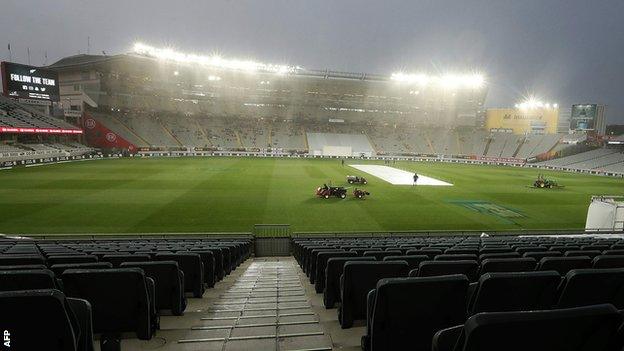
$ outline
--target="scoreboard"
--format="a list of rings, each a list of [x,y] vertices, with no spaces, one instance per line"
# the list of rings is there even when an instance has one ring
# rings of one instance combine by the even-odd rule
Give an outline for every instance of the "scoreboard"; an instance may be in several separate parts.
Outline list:
[[[0,66],[2,80],[2,84],[4,95],[19,99],[23,99],[44,100],[50,102],[55,102],[59,101],[59,86],[58,73],[52,70],[31,66],[8,62],[2,62]]]

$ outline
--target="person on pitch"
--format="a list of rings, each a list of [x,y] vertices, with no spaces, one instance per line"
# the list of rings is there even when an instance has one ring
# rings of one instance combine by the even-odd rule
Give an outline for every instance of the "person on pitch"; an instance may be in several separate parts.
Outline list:
[[[418,177],[419,176],[415,173],[413,177],[413,184],[414,186],[417,185]]]

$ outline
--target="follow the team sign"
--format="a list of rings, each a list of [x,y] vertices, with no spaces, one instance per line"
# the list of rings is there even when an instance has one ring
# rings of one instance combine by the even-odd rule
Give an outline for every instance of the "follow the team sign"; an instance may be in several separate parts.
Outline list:
[[[6,95],[16,98],[45,100],[50,101],[59,101],[59,88],[58,73],[52,70],[31,66],[7,62],[2,62],[1,68],[2,74],[3,89]]]

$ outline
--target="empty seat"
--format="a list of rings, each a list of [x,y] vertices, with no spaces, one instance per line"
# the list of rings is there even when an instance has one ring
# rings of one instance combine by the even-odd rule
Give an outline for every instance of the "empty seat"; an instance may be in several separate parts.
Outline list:
[[[476,281],[477,277],[478,277],[479,265],[475,260],[460,260],[458,261],[425,261],[421,262],[418,269],[410,271],[409,275],[421,277],[446,275],[459,274],[465,274],[470,281]]]
[[[323,298],[325,309],[333,308],[335,303],[341,301],[340,292],[340,278],[343,273],[345,263],[349,261],[375,261],[375,257],[370,256],[368,257],[346,257],[330,258],[327,263],[325,282],[325,288],[323,291]]]
[[[308,276],[311,284],[314,284],[317,270],[316,268],[318,263],[318,257],[321,253],[344,252],[342,249],[329,249],[325,250],[313,250],[308,265],[306,273]]]
[[[624,255],[624,249],[611,249],[609,250],[604,250],[602,254],[605,255],[614,255],[612,256],[620,255]]]
[[[216,267],[214,255],[212,251],[208,250],[195,249],[191,249],[190,252],[199,254],[202,261],[204,274],[204,283],[207,287],[211,288],[215,286],[216,281],[215,268]]]
[[[434,260],[437,261],[445,260],[446,261],[470,260],[472,260],[476,261],[478,258],[476,254],[441,254],[443,255],[439,255],[435,256]]]
[[[184,274],[184,283],[185,287],[183,291],[192,293],[194,297],[201,298],[205,290],[203,279],[204,278],[203,271],[203,264],[199,254],[188,252],[189,253],[159,254],[155,255],[154,260],[159,261],[176,261],[180,269]]]
[[[522,272],[531,271],[535,270],[536,264],[536,260],[532,258],[528,258],[509,258],[491,259],[487,259],[481,262],[481,267],[480,274],[491,272]]]
[[[624,255],[602,255],[594,258],[592,262],[592,268],[624,268]]]
[[[95,262],[93,263],[85,263],[63,264],[56,264],[51,266],[49,269],[53,271],[55,275],[60,277],[63,272],[67,269],[104,269],[113,267],[112,263],[108,262]]]
[[[98,260],[97,256],[93,255],[72,255],[68,256],[49,256],[46,263],[50,266],[57,264],[85,263],[90,263],[97,262]]]
[[[430,350],[432,337],[436,331],[464,322],[466,315],[465,302],[469,282],[464,275],[450,275],[437,277],[401,278],[382,279],[378,282],[375,290],[370,292],[369,301],[374,301],[369,308],[369,315],[367,319],[367,335],[362,338],[362,345],[364,350]]]
[[[487,259],[498,258],[518,258],[522,256],[519,253],[515,252],[505,252],[503,253],[487,253],[479,255],[479,261],[482,261]]]
[[[424,255],[402,255],[400,256],[388,256],[384,257],[383,261],[403,261],[407,262],[410,270],[415,269],[417,269],[420,263],[429,259],[428,256]]]
[[[4,339],[1,344],[4,350],[18,350],[93,351],[93,335],[90,322],[90,304],[83,300],[76,299],[72,302],[61,291],[50,289],[46,290],[28,290],[4,292],[0,292],[0,310],[2,314],[0,321],[0,328],[3,332]]]
[[[584,306],[596,304],[609,303],[620,309],[624,309],[624,268],[612,268],[608,269],[584,269],[572,270],[567,273],[562,284],[561,292],[557,306],[561,308]]]
[[[405,255],[427,255],[432,260],[435,256],[443,254],[443,250],[439,249],[426,248],[422,248],[420,249],[410,250],[406,251]]]
[[[408,274],[409,268],[406,262],[357,262],[349,261],[344,264],[344,271],[340,279],[341,297],[342,302],[338,310],[338,318],[342,328],[348,328],[352,326],[354,320],[366,319],[366,307],[367,295],[370,290],[375,288],[378,281],[383,278],[404,277]]]
[[[39,269],[37,270],[16,270],[0,271],[0,291],[34,290],[35,289],[56,289],[58,288],[56,283],[54,273],[47,269]]]
[[[455,247],[453,248],[445,249],[444,254],[466,254],[477,255],[479,254],[479,250],[475,248],[469,248]]]
[[[522,255],[527,252],[536,252],[545,251],[549,250],[545,247],[537,246],[520,246],[522,247],[517,247],[516,246],[515,251]]]
[[[512,251],[513,250],[509,247],[499,246],[497,247],[485,247],[481,248],[479,252],[481,255],[486,254],[492,254],[511,253]]]
[[[128,254],[115,254],[111,255],[104,255],[100,260],[103,261],[112,263],[114,267],[119,267],[121,263],[126,262],[141,262],[150,261],[151,259],[150,255]]]
[[[614,350],[618,343],[618,329],[622,322],[622,317],[612,305],[597,305],[592,306],[558,310],[540,311],[502,312],[481,313],[470,317],[463,327],[463,336],[453,350],[474,351],[543,351],[564,350],[587,351],[601,351]],[[433,350],[443,351],[450,350],[439,346],[450,343],[441,343],[440,336],[445,331],[440,331],[434,338],[434,345]]]
[[[0,265],[23,265],[42,264],[46,264],[44,257],[39,255],[0,255]]]
[[[323,292],[325,285],[325,274],[327,263],[330,258],[337,257],[353,257],[357,256],[357,252],[345,251],[338,251],[334,252],[322,252],[317,256],[316,271],[313,276],[311,273],[310,278],[312,282],[312,277],[314,277],[314,282],[313,282],[316,292],[319,293]]]
[[[90,302],[93,310],[93,332],[102,334],[101,339],[101,344],[118,344],[120,340],[120,334],[128,332],[136,333],[137,337],[142,340],[149,340],[157,325],[154,320],[148,289],[148,283],[143,271],[137,268],[116,269],[66,270],[62,275],[66,296],[84,299]]]
[[[478,284],[469,304],[468,310],[470,314],[474,314],[482,312],[496,312],[529,310],[548,309],[555,303],[558,296],[558,288],[561,281],[560,275],[554,271],[542,271],[538,272],[485,273],[479,279]]]
[[[0,266],[0,271],[7,270],[31,270],[36,269],[34,270],[41,269],[46,269],[47,267],[46,265],[42,264],[32,264],[30,265],[8,265]]]
[[[558,272],[562,275],[565,275],[569,271],[573,269],[578,269],[591,268],[592,262],[590,258],[586,256],[579,256],[575,257],[548,257],[542,258],[538,264],[536,269],[541,271],[548,270],[554,270]]]
[[[523,257],[535,258],[534,259],[539,262],[542,258],[547,257],[560,257],[564,255],[560,252],[558,251],[542,251],[538,252],[524,252]]]
[[[367,251],[363,253],[363,256],[371,256],[375,257],[377,261],[382,261],[384,257],[389,256],[400,255],[403,253],[399,250],[395,251],[390,250],[388,251],[384,251],[380,250],[378,251]]]
[[[153,279],[155,283],[156,310],[171,310],[174,315],[182,315],[186,307],[186,298],[184,292],[184,276],[176,261],[158,261],[156,262],[130,262],[122,263],[121,268],[132,267],[141,268],[145,273],[145,275]]]
[[[590,257],[592,259],[597,256],[601,255],[602,251],[594,250],[575,250],[571,251],[567,251],[564,253],[564,257],[569,257],[586,256]]]

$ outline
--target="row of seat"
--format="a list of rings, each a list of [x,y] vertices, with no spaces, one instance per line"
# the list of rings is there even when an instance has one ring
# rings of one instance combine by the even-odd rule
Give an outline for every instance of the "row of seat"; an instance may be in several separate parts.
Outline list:
[[[554,271],[563,276],[572,269],[597,268],[624,268],[624,256],[597,256],[593,260],[588,257],[544,257],[538,262],[532,258],[513,258],[487,259],[479,263],[473,260],[431,260],[425,255],[406,256],[385,256],[382,262],[389,262],[398,261],[407,263],[407,272],[397,272],[398,276],[418,276],[422,277],[455,274],[463,274],[472,282],[476,281],[481,275],[492,272]],[[333,308],[335,303],[341,301],[340,294],[340,278],[343,274],[345,262],[354,261],[377,261],[375,256],[357,256],[352,252],[320,252],[317,258],[317,277],[314,285],[316,293],[323,293],[325,308]]]
[[[133,333],[140,339],[150,339],[159,327],[159,318],[162,313],[169,311],[174,315],[182,315],[186,307],[186,293],[201,298],[205,287],[214,286],[215,251],[231,258],[232,269],[249,257],[251,246],[248,239],[221,247],[170,246],[174,252],[133,253],[113,253],[99,254],[95,251],[85,252],[70,248],[68,243],[52,244],[42,241],[31,243],[0,243],[4,248],[0,256],[0,262],[9,264],[0,267],[0,307],[9,302],[13,307],[3,311],[1,320],[8,319],[8,330],[18,333],[13,339],[17,349],[93,350],[93,333],[100,335],[101,350],[119,350],[121,333]],[[58,327],[53,334],[58,338],[25,338],[23,332],[29,324],[20,324],[20,320],[42,319],[51,324],[53,319]],[[92,327],[77,325],[71,316],[77,312],[67,309],[67,301],[83,300],[90,308],[80,310],[85,320],[92,321]],[[111,243],[97,242],[98,250]],[[57,311],[52,315],[41,315],[41,311]],[[204,262],[208,262],[209,272],[204,271]],[[76,335],[86,338],[87,342],[77,339]],[[82,330],[91,330],[90,335]],[[82,242],[76,246],[85,247]],[[206,276],[212,277],[204,282]],[[189,251],[177,251],[184,248]],[[41,302],[32,303],[33,299]],[[57,339],[57,343],[49,343]]]
[[[317,293],[323,292],[325,308],[332,308],[339,301],[338,312],[339,322],[343,328],[348,328],[357,320],[366,320],[367,332],[362,339],[362,347],[366,350],[407,349],[430,350],[432,346],[445,350],[462,349],[465,339],[461,333],[465,321],[472,316],[513,311],[547,310],[545,316],[563,309],[604,303],[611,304],[610,308],[624,309],[624,243],[618,238],[577,237],[573,238],[476,238],[457,237],[453,238],[384,238],[380,240],[343,238],[333,240],[293,239],[293,250],[297,260],[314,285]],[[435,333],[445,328],[452,328],[438,336],[439,346],[432,342]],[[386,289],[385,284],[391,285],[395,294],[377,293]]]
[[[616,310],[624,308],[624,269],[611,269],[593,270],[576,270],[569,272],[563,280],[554,272],[489,273],[481,277],[476,286],[471,286],[464,275],[454,275],[431,277],[397,278],[382,279],[377,282],[375,289],[367,292],[367,333],[362,339],[363,350],[403,349],[407,344],[418,350],[430,350],[434,335],[439,332],[438,338],[446,345],[454,345],[460,338],[462,326],[467,318],[481,313],[550,310],[564,309],[602,304],[609,304]]]

